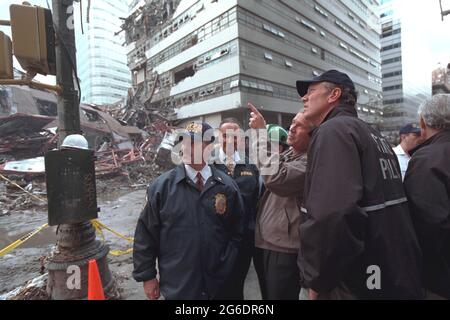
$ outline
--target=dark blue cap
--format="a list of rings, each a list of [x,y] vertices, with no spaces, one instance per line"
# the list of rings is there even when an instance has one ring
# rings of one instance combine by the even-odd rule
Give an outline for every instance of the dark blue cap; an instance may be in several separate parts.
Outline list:
[[[347,74],[340,72],[336,70],[329,70],[318,76],[317,76],[310,80],[300,80],[296,82],[298,94],[302,97],[306,94],[309,87],[312,83],[328,82],[343,86],[345,88],[349,88],[355,91],[355,87],[353,82]]]
[[[184,130],[182,136],[190,136],[193,140],[198,141],[212,142],[215,140],[212,127],[207,123],[205,122],[190,122]],[[205,132],[209,131],[209,132],[205,137]]]
[[[413,133],[420,134],[421,132],[420,127],[415,123],[409,123],[400,129],[399,133],[402,134],[406,134]]]

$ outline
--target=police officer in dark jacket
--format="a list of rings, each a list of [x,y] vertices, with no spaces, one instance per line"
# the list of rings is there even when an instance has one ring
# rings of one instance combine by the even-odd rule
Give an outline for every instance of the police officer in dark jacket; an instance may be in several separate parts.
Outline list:
[[[220,146],[216,149],[213,157],[211,161],[216,168],[234,179],[238,186],[243,199],[245,216],[244,227],[244,233],[241,247],[231,279],[221,298],[225,299],[244,300],[244,285],[252,259],[258,277],[262,298],[266,299],[263,271],[262,253],[260,249],[255,247],[255,228],[256,212],[259,198],[260,188],[260,177],[258,169],[254,164],[250,164],[248,159],[245,155],[245,148],[244,133],[241,128],[238,120],[234,118],[226,118],[220,123],[219,128],[221,134],[220,141]]]
[[[357,117],[355,107],[357,96],[353,82],[346,74],[331,69],[310,81],[297,81],[297,88],[304,104],[304,116],[318,127],[311,132],[304,200],[302,208],[303,220],[299,228],[300,244],[298,263],[305,286],[309,288],[310,299],[368,299],[372,298],[393,299],[421,298],[423,294],[420,278],[421,266],[421,253],[410,216],[406,197],[404,193],[398,161],[391,147],[379,133]]]
[[[224,283],[228,281],[238,253],[243,230],[243,203],[236,184],[230,177],[206,163],[202,155],[208,154],[211,138],[207,140],[206,135],[213,137],[210,126],[205,123],[190,123],[186,130],[188,134],[184,136],[182,144],[183,164],[157,178],[149,188],[147,194],[147,202],[136,227],[133,258],[134,262],[133,276],[137,282],[144,282],[144,290],[150,299],[158,299],[160,289],[165,299],[214,299],[223,289]],[[157,278],[156,259],[158,260],[159,282]]]
[[[411,213],[423,254],[424,268],[424,283],[427,290],[427,299],[441,298],[450,299],[450,95],[439,94],[434,96],[421,105],[419,109],[422,138],[427,140],[411,151],[412,157],[409,163],[404,183]]]

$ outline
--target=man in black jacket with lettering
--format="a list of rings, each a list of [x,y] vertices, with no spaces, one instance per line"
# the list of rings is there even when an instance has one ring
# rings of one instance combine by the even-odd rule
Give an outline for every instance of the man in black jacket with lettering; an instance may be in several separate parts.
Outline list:
[[[300,242],[298,261],[304,287],[309,288],[310,299],[416,299],[424,296],[420,279],[421,265],[421,253],[410,216],[406,197],[404,193],[398,161],[394,152],[385,139],[374,129],[358,118],[355,107],[357,96],[353,82],[346,74],[335,70],[330,70],[309,81],[297,81],[297,88],[304,104],[304,115],[317,127],[311,132],[304,200],[302,207],[303,217],[299,230]]]

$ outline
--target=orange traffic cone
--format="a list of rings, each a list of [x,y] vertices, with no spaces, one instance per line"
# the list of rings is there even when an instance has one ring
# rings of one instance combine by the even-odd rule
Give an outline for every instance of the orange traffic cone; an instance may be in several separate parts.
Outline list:
[[[96,260],[91,260],[89,261],[88,270],[88,300],[105,300],[105,298],[102,284]]]

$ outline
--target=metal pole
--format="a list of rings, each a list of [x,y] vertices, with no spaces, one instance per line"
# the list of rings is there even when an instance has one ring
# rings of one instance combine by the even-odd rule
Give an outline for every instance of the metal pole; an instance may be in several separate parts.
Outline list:
[[[50,298],[58,300],[81,299],[87,298],[88,292],[88,262],[94,258],[97,262],[105,295],[108,299],[118,297],[116,285],[108,266],[107,257],[109,249],[104,243],[96,240],[95,230],[90,221],[85,221],[81,223],[59,225],[57,230],[57,246],[50,256],[47,268],[48,274],[47,292]],[[75,47],[75,34],[73,29],[68,28],[68,13],[74,10],[68,10],[73,4],[73,0],[53,0],[53,18],[57,39],[56,53],[57,73],[57,85],[61,87],[62,91],[58,98],[59,138],[60,145],[67,135],[81,133],[79,112],[78,93],[74,88],[74,81],[73,76],[76,70]],[[78,273],[79,285],[70,285],[71,281]],[[63,187],[70,189],[70,184]]]
[[[81,133],[78,98],[78,93],[74,88],[74,76],[76,69],[75,33],[73,28],[68,24],[68,8],[73,6],[73,0],[53,0],[53,20],[55,28],[57,40],[56,47],[56,59],[57,77],[56,75],[57,84],[62,88],[62,92],[58,97],[59,140],[60,145],[67,135]]]

